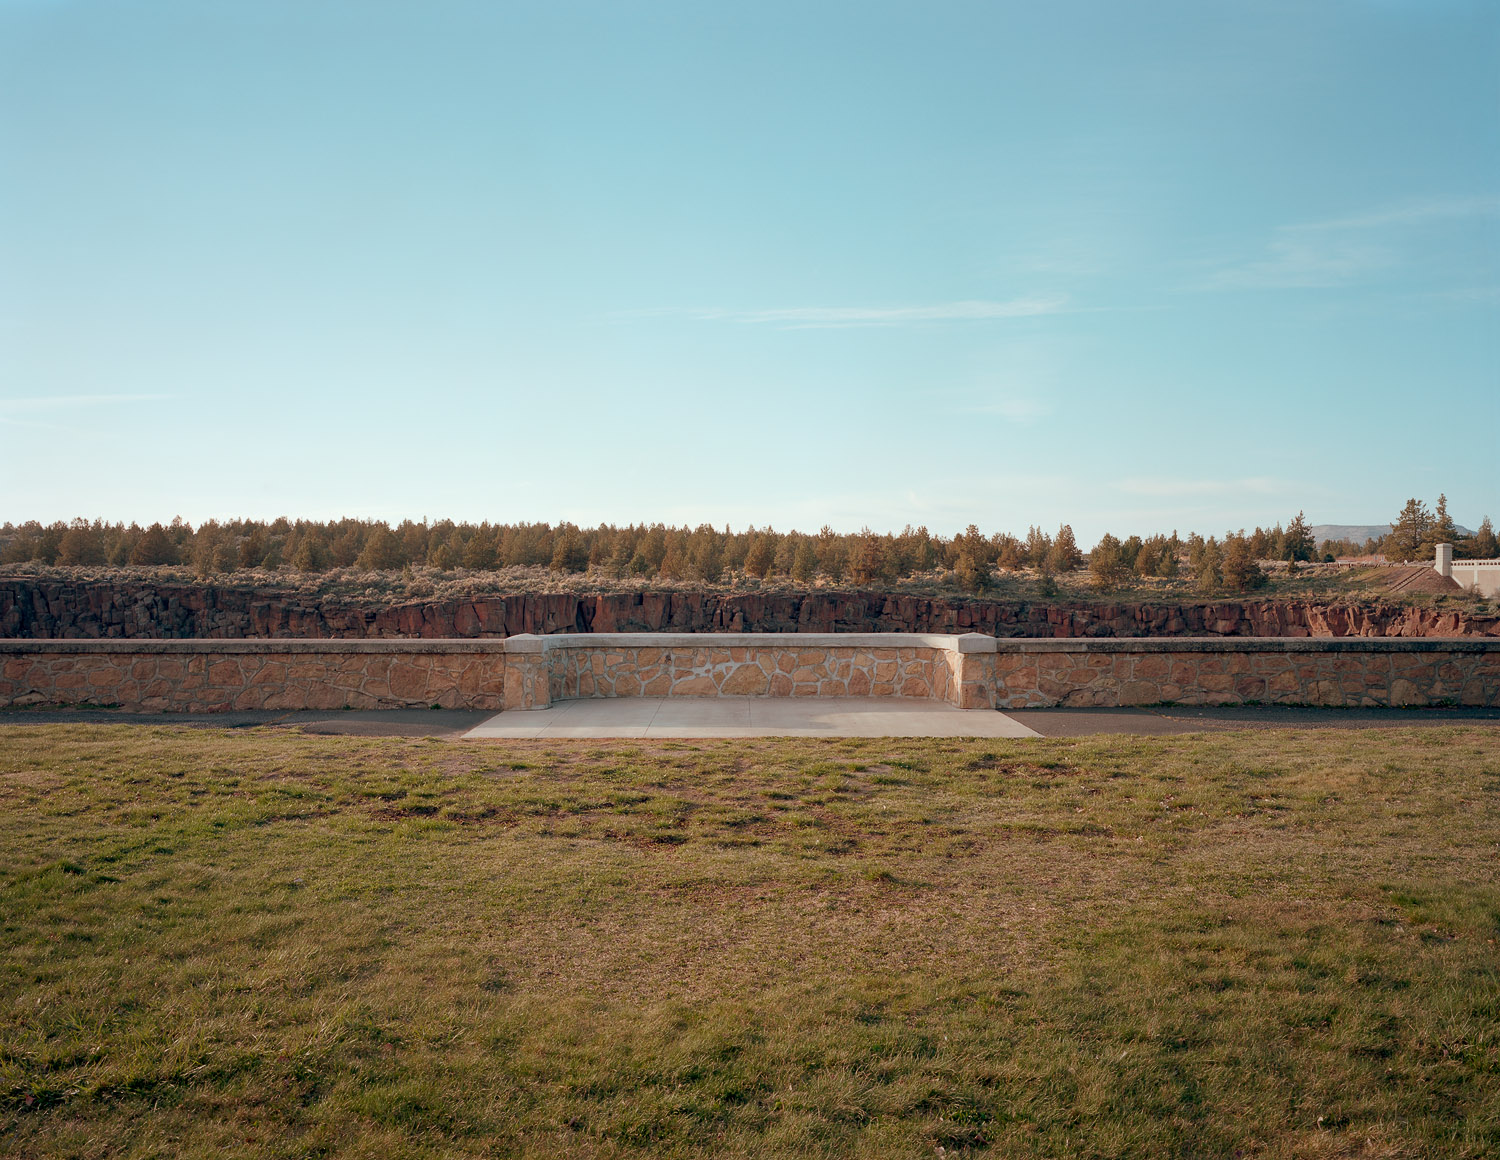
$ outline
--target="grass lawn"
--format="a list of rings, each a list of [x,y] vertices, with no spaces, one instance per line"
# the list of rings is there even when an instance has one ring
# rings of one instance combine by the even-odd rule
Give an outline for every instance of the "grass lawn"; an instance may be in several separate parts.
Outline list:
[[[698,1156],[1475,1157],[1500,1155],[1500,733],[1486,727],[981,742],[902,739],[469,743],[61,725],[0,727],[0,1154],[19,1156]]]

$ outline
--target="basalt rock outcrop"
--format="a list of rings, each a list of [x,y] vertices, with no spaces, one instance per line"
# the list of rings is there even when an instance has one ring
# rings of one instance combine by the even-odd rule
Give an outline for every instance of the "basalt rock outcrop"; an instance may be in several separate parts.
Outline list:
[[[317,600],[290,590],[253,590],[207,585],[75,582],[0,577],[0,637],[71,638],[321,638],[374,637],[459,638],[571,632],[854,632],[983,633],[1000,637],[1320,636],[1500,636],[1500,615],[1397,604],[1339,604],[1308,601],[1249,600],[1183,603],[1025,602],[848,591],[741,593],[676,591],[579,594],[528,593],[371,605]]]

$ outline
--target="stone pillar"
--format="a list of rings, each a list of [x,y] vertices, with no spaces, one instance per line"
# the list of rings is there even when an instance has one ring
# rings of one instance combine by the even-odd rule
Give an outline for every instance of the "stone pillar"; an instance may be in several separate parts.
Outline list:
[[[504,710],[546,709],[550,707],[549,676],[544,637],[531,634],[519,634],[505,639],[504,648],[506,656],[504,690]]]
[[[998,646],[995,638],[984,634],[968,633],[956,637],[956,663],[954,667],[956,679],[953,686],[955,702],[960,709],[996,709],[995,663]]]
[[[1442,577],[1452,577],[1453,545],[1446,543],[1436,544],[1434,568]]]

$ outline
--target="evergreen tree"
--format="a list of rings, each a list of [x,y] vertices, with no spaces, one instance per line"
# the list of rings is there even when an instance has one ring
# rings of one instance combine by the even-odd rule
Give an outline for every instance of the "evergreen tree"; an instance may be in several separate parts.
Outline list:
[[[1082,563],[1082,554],[1078,548],[1071,526],[1065,523],[1061,525],[1048,554],[1049,571],[1061,574],[1076,570]]]
[[[1437,543],[1447,543],[1457,546],[1462,537],[1448,512],[1445,494],[1440,494],[1430,526],[1424,532],[1421,539],[1421,557],[1432,556]]]
[[[880,539],[866,526],[862,531],[850,554],[850,578],[857,585],[868,584],[880,578],[885,571],[886,563],[885,553]]]
[[[365,571],[381,571],[398,569],[409,563],[401,540],[384,524],[377,524],[370,530],[355,565]],[[246,554],[242,550],[241,559]]]
[[[848,566],[848,556],[842,538],[826,524],[820,530],[817,537],[817,555],[821,571],[836,583],[845,577]]]
[[[58,563],[65,565],[103,565],[106,559],[102,523],[97,521],[92,525],[82,518],[77,518],[59,540]]]
[[[1040,527],[1032,525],[1028,528],[1028,532],[1024,545],[1024,553],[1027,565],[1040,569],[1045,569],[1052,546],[1052,539],[1044,533]]]
[[[800,583],[808,583],[817,575],[819,563],[814,542],[811,537],[802,537],[798,542],[790,569],[790,574],[794,580]]]
[[[1284,532],[1278,558],[1290,561],[1312,561],[1314,554],[1315,546],[1311,530],[1305,519],[1303,511],[1299,510],[1298,514],[1289,524]],[[1267,558],[1258,554],[1256,558]]]
[[[352,526],[333,539],[330,550],[330,559],[333,566],[340,567],[349,567],[355,564],[363,547],[363,537],[360,529],[356,526]]]
[[[1223,586],[1223,556],[1218,543],[1214,537],[1202,538],[1195,535],[1189,539],[1190,551],[1190,563],[1194,583],[1198,590],[1207,593],[1218,592]]]
[[[145,532],[131,552],[131,563],[139,565],[166,565],[178,563],[178,559],[176,546],[160,523],[154,523]]]
[[[1478,530],[1469,545],[1472,557],[1480,559],[1493,559],[1500,555],[1500,548],[1491,519],[1487,514],[1482,520]]]
[[[1248,538],[1240,534],[1226,536],[1222,557],[1221,574],[1224,587],[1233,592],[1244,592],[1264,586],[1267,582],[1267,578],[1255,557]]]
[[[719,533],[710,525],[705,524],[699,526],[688,539],[688,574],[694,579],[709,583],[717,583],[722,578],[724,566],[724,554]]]
[[[1121,541],[1109,533],[1105,533],[1089,555],[1089,570],[1095,584],[1101,588],[1116,587],[1128,580],[1130,569],[1123,555]]]
[[[219,566],[220,548],[224,539],[220,528],[211,521],[199,528],[192,550],[191,558],[195,575],[200,579],[205,579],[222,570]]]
[[[1415,498],[1409,498],[1390,533],[1381,542],[1381,550],[1391,560],[1403,562],[1419,559],[1423,554],[1423,540],[1432,525],[1433,517],[1425,504]]]
[[[990,555],[992,548],[991,542],[981,535],[975,525],[970,524],[964,533],[955,538],[956,555],[955,560],[955,571],[960,585],[966,590],[976,594],[981,593],[989,587],[991,582]]]
[[[484,526],[473,534],[464,546],[462,554],[462,567],[471,570],[480,571],[493,569],[496,564],[497,544],[494,536],[488,526]]]
[[[747,574],[764,579],[771,575],[775,560],[778,543],[774,533],[767,529],[766,533],[757,533],[752,540],[744,561],[744,569]]]
[[[291,563],[296,570],[303,573],[314,573],[326,570],[328,563],[328,555],[315,534],[304,534],[299,539],[295,548],[291,553]]]
[[[582,573],[588,568],[588,549],[577,528],[570,523],[562,525],[554,541],[554,549],[548,565],[552,572]]]
[[[240,569],[248,569],[258,566],[265,555],[267,548],[267,538],[264,530],[259,524],[251,527],[246,537],[240,544],[238,563]]]

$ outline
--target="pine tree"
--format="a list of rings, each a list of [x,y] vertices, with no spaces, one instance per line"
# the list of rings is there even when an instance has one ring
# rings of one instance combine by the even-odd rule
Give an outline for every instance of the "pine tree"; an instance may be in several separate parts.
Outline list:
[[[1444,543],[1455,545],[1463,538],[1448,512],[1446,496],[1440,493],[1431,524],[1421,537],[1421,557],[1432,555],[1437,544]]]
[[[356,566],[368,571],[396,570],[409,562],[401,540],[384,523],[373,526],[356,561]],[[242,551],[241,555],[242,561],[246,553]]]
[[[261,526],[253,524],[239,544],[238,565],[241,570],[256,567],[265,554],[267,543],[265,532]]]
[[[770,576],[775,562],[777,545],[775,534],[768,529],[766,533],[757,533],[752,540],[744,562],[744,569],[747,574],[764,579]]]
[[[178,559],[176,546],[160,523],[154,523],[144,533],[131,551],[131,563],[139,565],[166,565],[178,563]]]
[[[496,540],[488,528],[480,528],[468,541],[464,546],[462,556],[462,564],[464,568],[477,571],[490,570],[496,566]]]
[[[868,584],[882,577],[887,567],[886,555],[881,539],[866,526],[862,531],[850,555],[850,577],[855,584]]]
[[[1491,519],[1487,514],[1483,519],[1478,530],[1472,540],[1470,545],[1473,557],[1481,559],[1491,559],[1500,555],[1500,549]]]
[[[800,583],[808,583],[816,576],[819,564],[813,540],[809,537],[802,537],[798,543],[790,569],[791,578]]]
[[[690,576],[707,583],[716,583],[723,577],[724,557],[719,535],[711,525],[701,525],[690,538],[688,556]]]
[[[1279,558],[1290,561],[1312,561],[1316,547],[1311,530],[1305,519],[1303,511],[1299,510],[1297,516],[1289,523],[1283,535]]]
[[[304,534],[292,554],[291,561],[294,568],[303,573],[323,572],[327,566],[327,555],[314,534]]]
[[[104,548],[103,525],[97,522],[92,525],[82,518],[74,519],[68,530],[60,539],[58,551],[58,563],[65,565],[101,565],[105,563],[106,556]]]
[[[586,571],[588,564],[588,548],[575,525],[564,523],[554,541],[554,549],[549,562],[550,571],[557,572],[580,573]]]
[[[444,572],[451,571],[460,565],[462,558],[461,551],[453,539],[449,539],[438,543],[436,547],[430,550],[429,559],[429,565]]]
[[[1423,554],[1423,539],[1432,525],[1433,517],[1425,504],[1415,498],[1409,498],[1391,532],[1381,542],[1382,551],[1391,560],[1403,562],[1419,559]]]
[[[200,579],[205,579],[222,570],[219,565],[223,540],[220,530],[215,523],[211,522],[200,527],[192,549],[192,561],[195,575]]]

